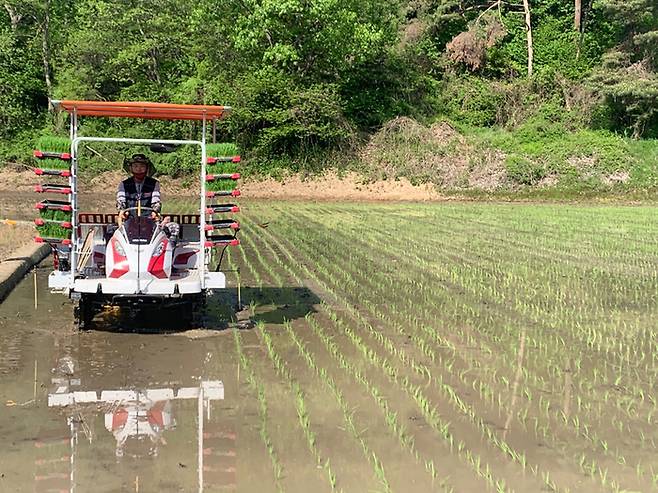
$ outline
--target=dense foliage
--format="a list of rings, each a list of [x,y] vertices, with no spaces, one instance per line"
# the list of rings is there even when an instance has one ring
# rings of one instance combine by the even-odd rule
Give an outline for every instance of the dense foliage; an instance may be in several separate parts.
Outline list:
[[[602,129],[635,138],[658,137],[658,3],[652,0],[533,0],[524,8],[525,1],[469,0],[201,0],[192,3],[177,0],[7,0],[0,13],[0,151],[5,160],[18,159],[39,135],[61,128],[62,120],[48,114],[48,97],[114,100],[146,100],[233,105],[237,110],[233,118],[219,128],[222,135],[239,141],[246,154],[272,166],[301,168],[356,147],[362,138],[396,116],[407,115],[428,122],[443,118],[468,127],[495,127],[511,130],[537,119],[562,126],[565,130]],[[88,122],[104,131],[124,134],[156,130],[161,123]],[[526,20],[531,19],[534,56],[530,57]],[[176,130],[183,136],[194,130],[187,124],[179,124]]]

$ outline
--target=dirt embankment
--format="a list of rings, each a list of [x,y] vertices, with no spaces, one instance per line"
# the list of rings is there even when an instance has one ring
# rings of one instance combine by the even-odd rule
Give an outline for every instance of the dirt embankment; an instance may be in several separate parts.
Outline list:
[[[439,200],[443,197],[432,184],[413,185],[405,178],[390,180],[379,180],[371,182],[366,182],[355,173],[349,173],[343,176],[339,176],[333,172],[328,172],[322,176],[311,179],[303,179],[295,174],[281,181],[270,179],[259,181],[247,181],[240,186],[241,190],[245,196],[257,198],[290,198],[312,200],[339,200],[390,201],[428,201]]]
[[[508,179],[505,164],[506,155],[495,149],[478,149],[447,122],[436,122],[430,126],[426,126],[408,117],[398,117],[388,122],[373,136],[360,154],[360,158],[366,173],[376,179],[388,179],[403,176],[417,182],[432,183],[446,190],[469,190],[494,191],[505,185]]]
[[[40,262],[50,254],[51,250],[50,246],[43,244],[36,244],[27,242],[21,247],[13,251],[9,256],[5,255],[0,263],[0,303],[6,297],[31,268]]]
[[[406,178],[366,181],[356,173],[347,173],[340,176],[334,172],[328,172],[321,176],[310,178],[303,178],[298,175],[292,175],[279,181],[271,178],[263,180],[241,180],[239,187],[245,197],[269,199],[342,200],[385,201],[425,201],[440,200],[442,196],[432,184],[412,185]],[[26,201],[32,203],[37,195],[33,193],[34,184],[43,181],[29,171],[21,171],[5,168],[0,173],[0,192],[26,193]],[[121,180],[125,178],[125,173],[116,171],[102,174],[80,185],[85,193],[112,194]],[[182,186],[182,180],[176,180],[166,176],[159,178],[165,196],[192,195],[198,193],[198,188]]]

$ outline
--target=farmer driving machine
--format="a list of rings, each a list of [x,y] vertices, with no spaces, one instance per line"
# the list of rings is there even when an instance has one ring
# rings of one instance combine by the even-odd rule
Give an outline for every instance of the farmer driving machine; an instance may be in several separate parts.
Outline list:
[[[214,129],[217,120],[224,118],[230,111],[230,107],[131,102],[53,101],[54,108],[70,113],[70,139],[43,139],[34,156],[40,163],[35,174],[50,179],[59,178],[61,182],[36,185],[35,192],[59,195],[61,200],[42,200],[36,206],[41,216],[35,222],[40,234],[35,241],[51,244],[54,253],[55,269],[48,277],[49,289],[65,293],[76,303],[74,314],[79,328],[87,328],[96,314],[107,306],[154,307],[179,307],[178,316],[199,324],[208,291],[224,289],[226,285],[225,273],[209,268],[214,249],[238,245],[239,222],[225,215],[240,211],[232,199],[240,195],[235,182],[241,177],[235,170],[240,156],[222,153],[222,145],[207,144],[206,138],[209,125]],[[79,208],[80,184],[78,178],[81,145],[98,142],[148,146],[152,152],[171,152],[183,144],[198,147],[200,151],[199,175],[200,191],[197,214],[173,214],[163,217],[142,206],[139,198],[136,206],[121,212],[81,212]],[[78,135],[78,121],[80,117],[137,118],[165,120],[195,120],[201,122],[201,140],[183,140],[118,138]]]

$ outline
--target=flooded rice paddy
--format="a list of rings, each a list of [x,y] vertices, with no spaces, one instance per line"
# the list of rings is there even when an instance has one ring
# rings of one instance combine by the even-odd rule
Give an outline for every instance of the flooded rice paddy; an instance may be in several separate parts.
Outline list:
[[[231,274],[232,289],[210,298],[205,329],[179,326],[177,312],[143,314],[108,312],[96,318],[94,331],[75,332],[69,300],[46,291],[47,264],[38,269],[38,308],[34,308],[34,279],[28,276],[0,307],[0,491],[245,491],[431,492],[658,491],[657,399],[658,223],[651,208],[530,205],[373,205],[246,202],[241,215],[241,246],[229,251],[223,269],[240,269],[242,299],[256,325],[237,329],[229,308],[236,303],[236,276]]]

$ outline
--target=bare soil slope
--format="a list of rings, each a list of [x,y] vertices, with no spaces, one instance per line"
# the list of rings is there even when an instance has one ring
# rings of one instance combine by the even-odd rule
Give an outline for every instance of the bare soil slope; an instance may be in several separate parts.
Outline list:
[[[406,178],[380,180],[365,183],[362,177],[353,172],[339,176],[333,172],[328,172],[321,177],[303,178],[295,174],[280,181],[272,179],[259,180],[243,180],[240,184],[240,189],[245,196],[252,198],[290,198],[310,200],[317,200],[412,201],[421,201],[438,200],[442,198],[433,185],[412,185]],[[16,199],[15,192],[26,192],[26,201],[32,203],[37,195],[32,193],[34,184],[42,181],[31,172],[5,168],[0,173],[0,192],[12,192],[12,200]],[[95,193],[104,194],[113,193],[117,185],[125,176],[123,172],[116,171],[102,174],[81,185],[85,193]],[[164,194],[169,197],[177,195],[193,195],[199,192],[196,187],[184,187],[181,180],[176,180],[166,176],[160,178]]]

